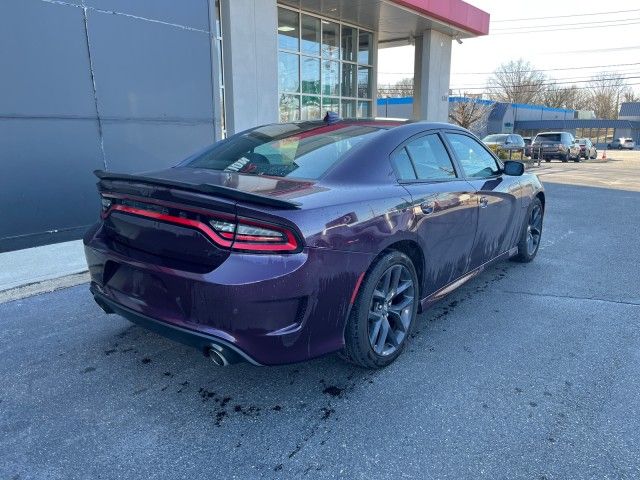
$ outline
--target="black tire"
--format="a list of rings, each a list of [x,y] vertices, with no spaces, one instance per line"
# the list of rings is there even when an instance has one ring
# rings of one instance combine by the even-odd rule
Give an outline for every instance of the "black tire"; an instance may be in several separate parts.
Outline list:
[[[551,159],[545,159],[545,162],[550,163],[551,161]]]
[[[574,160],[575,163],[579,163],[581,161],[581,157],[579,154]],[[586,157],[585,158],[586,160]]]
[[[353,306],[345,330],[345,346],[341,354],[344,359],[361,367],[374,369],[385,367],[393,362],[402,352],[414,326],[420,297],[417,274],[412,261],[403,253],[396,251],[389,251],[376,261],[371,267],[364,278]],[[392,305],[382,299],[382,290],[376,289],[385,281],[387,274],[391,275],[390,282],[394,282],[394,274],[399,271],[397,284],[404,288],[403,293],[408,292],[404,301],[399,299],[396,305],[398,312],[392,313]],[[414,296],[411,305],[402,306],[410,296]],[[406,283],[399,284],[401,277],[413,285],[406,287]],[[376,330],[378,320],[382,326],[386,322],[387,328],[381,326]],[[381,310],[380,305],[389,304]],[[389,338],[389,347],[386,346]],[[389,302],[395,302],[395,298]],[[382,334],[386,331],[391,333]]]
[[[523,263],[531,262],[535,257],[539,249],[542,232],[544,213],[544,209],[540,200],[537,196],[532,202],[529,208],[523,225],[520,239],[517,246],[518,250],[517,254],[511,260]],[[533,230],[532,221],[535,225],[534,227],[537,232],[537,238],[533,238],[534,242],[533,248],[531,243]],[[534,212],[538,212],[540,216],[536,217]]]

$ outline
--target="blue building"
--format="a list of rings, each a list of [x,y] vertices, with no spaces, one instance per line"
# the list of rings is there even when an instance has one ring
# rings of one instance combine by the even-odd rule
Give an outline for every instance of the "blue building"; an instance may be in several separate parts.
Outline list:
[[[449,112],[458,104],[471,102],[486,108],[486,118],[477,122],[472,129],[479,137],[495,133],[516,133],[531,137],[543,131],[568,131],[578,138],[589,138],[600,147],[604,147],[615,138],[624,137],[634,138],[636,144],[640,143],[640,102],[622,103],[618,119],[614,120],[591,118],[579,118],[578,111],[570,109],[555,108],[538,105],[495,102],[490,100],[465,97],[449,96]],[[395,118],[412,118],[413,97],[378,99],[378,115]]]

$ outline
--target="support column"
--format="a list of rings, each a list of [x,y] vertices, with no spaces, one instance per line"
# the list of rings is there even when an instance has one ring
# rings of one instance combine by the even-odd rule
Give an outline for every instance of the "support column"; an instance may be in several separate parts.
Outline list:
[[[278,96],[277,5],[276,0],[222,0],[222,12],[226,114],[228,135],[259,125],[278,121]]]
[[[450,69],[451,63],[452,37],[433,30],[427,30],[419,37],[415,38],[414,93],[413,113],[414,119],[432,121],[447,122],[449,109],[448,101],[450,81]]]

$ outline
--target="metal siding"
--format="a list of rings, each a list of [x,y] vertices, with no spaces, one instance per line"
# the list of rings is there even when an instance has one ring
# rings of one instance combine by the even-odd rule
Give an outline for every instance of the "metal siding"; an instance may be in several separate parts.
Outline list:
[[[214,127],[210,124],[181,124],[158,122],[141,122],[129,121],[127,122],[105,122],[103,126],[104,148],[109,164],[109,170],[124,173],[132,173],[159,169],[170,167],[211,142]]]
[[[619,116],[622,117],[637,117],[638,120],[640,120],[640,102],[626,102],[621,104]]]
[[[124,16],[115,16],[99,12],[89,11],[89,36],[98,102],[98,111],[102,117],[126,119],[137,119],[141,118],[213,121],[209,36],[206,34]]]
[[[208,0],[181,0],[178,2],[171,0],[84,0],[85,5],[107,11],[113,11],[153,20],[179,25],[184,27],[208,31]]]
[[[15,116],[48,116],[53,118],[75,116],[95,116],[95,110],[88,55],[86,44],[82,10],[76,7],[55,5],[38,0],[3,0],[0,4],[0,62],[2,73],[0,77],[0,116],[5,118]]]
[[[90,225],[98,219],[99,205],[92,170],[102,168],[96,120],[24,119],[0,119],[0,151],[2,155],[0,170],[0,240],[16,244],[18,237],[43,233],[55,230],[62,231]],[[0,241],[0,252],[4,244]]]
[[[76,238],[96,218],[99,207],[92,170],[105,167],[129,172],[155,169],[176,163],[185,156],[214,140],[213,111],[218,106],[213,87],[209,25],[209,0],[191,0],[180,2],[165,0],[85,0],[86,8],[80,0],[53,2],[41,0],[4,0],[0,5],[0,65],[4,66],[0,81],[0,90],[4,93],[0,107],[0,183],[0,250],[26,247],[70,238],[68,231]]]

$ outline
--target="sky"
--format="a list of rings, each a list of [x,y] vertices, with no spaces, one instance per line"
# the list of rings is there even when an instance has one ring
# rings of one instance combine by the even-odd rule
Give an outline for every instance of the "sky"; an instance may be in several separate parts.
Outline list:
[[[595,74],[616,72],[629,77],[626,81],[636,92],[640,92],[640,0],[611,0],[604,2],[577,0],[465,0],[469,3],[491,14],[489,36],[465,39],[461,45],[453,41],[451,72],[451,87],[455,92],[482,93],[491,72],[503,63],[520,58],[527,60],[537,69],[545,70],[555,69],[544,73],[560,81],[584,87],[588,78]],[[412,77],[414,51],[412,46],[379,50],[379,85],[393,83],[403,78]]]

